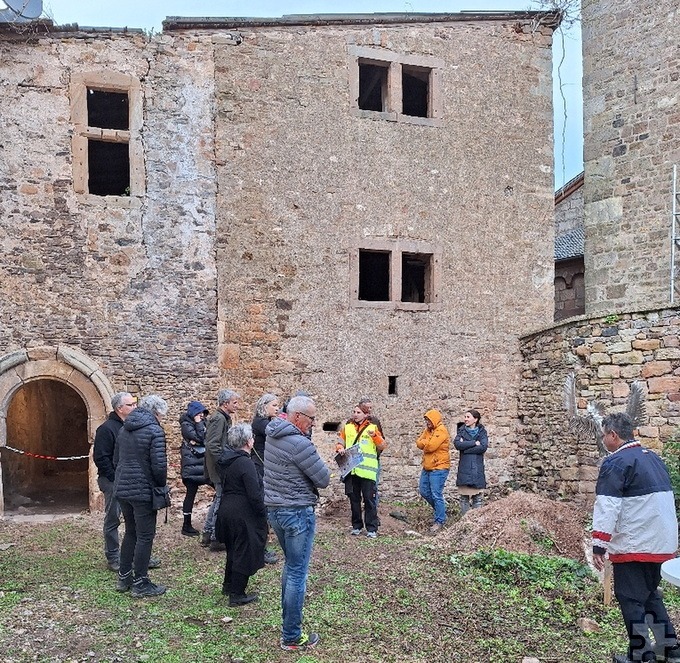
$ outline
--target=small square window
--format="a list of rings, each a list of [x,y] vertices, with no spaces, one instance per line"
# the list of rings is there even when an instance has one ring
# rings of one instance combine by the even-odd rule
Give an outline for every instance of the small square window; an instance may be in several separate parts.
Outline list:
[[[431,117],[431,113],[429,107],[430,69],[412,66],[402,65],[402,111],[405,115],[417,117]]]
[[[388,376],[388,395],[397,395],[397,377],[399,376]]]
[[[358,106],[360,110],[378,111],[382,112],[387,111],[388,85],[388,79],[389,63],[377,63],[363,60],[359,60],[359,89]]]
[[[368,301],[390,301],[390,272],[391,252],[385,252],[377,251],[359,250],[359,286],[358,299]]]
[[[428,303],[431,301],[431,274],[432,254],[402,253],[402,287],[401,302]]]
[[[97,90],[89,88],[87,90],[87,122],[88,126],[106,129],[123,130],[129,130],[129,106],[128,95],[124,93]]]

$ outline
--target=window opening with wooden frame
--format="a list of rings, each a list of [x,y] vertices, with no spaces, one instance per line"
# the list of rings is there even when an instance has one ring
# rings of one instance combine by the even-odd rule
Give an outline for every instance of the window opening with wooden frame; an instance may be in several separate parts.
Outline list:
[[[116,72],[105,71],[88,73],[77,73],[73,75],[70,88],[72,121],[74,125],[72,144],[73,154],[73,179],[75,192],[96,197],[116,197],[122,200],[144,194],[144,174],[143,151],[140,132],[142,123],[142,98],[140,82],[135,77]]]

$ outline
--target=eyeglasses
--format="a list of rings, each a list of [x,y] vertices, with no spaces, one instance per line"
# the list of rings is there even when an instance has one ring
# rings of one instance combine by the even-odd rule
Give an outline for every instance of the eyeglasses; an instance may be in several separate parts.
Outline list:
[[[134,403],[124,403],[123,402],[122,407],[128,407],[133,408],[137,406],[136,402],[132,402]]]
[[[313,423],[315,422],[316,418],[316,416],[311,416],[306,413],[302,412],[299,412],[297,413],[306,417]]]

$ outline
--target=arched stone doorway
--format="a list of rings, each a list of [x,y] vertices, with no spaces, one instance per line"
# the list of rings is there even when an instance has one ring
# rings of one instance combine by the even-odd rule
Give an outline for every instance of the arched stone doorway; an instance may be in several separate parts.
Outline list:
[[[26,348],[0,357],[0,517],[22,511],[29,515],[49,513],[53,514],[79,512],[87,508],[100,509],[102,500],[96,482],[96,469],[91,459],[91,450],[95,429],[106,419],[113,389],[97,364],[79,350],[66,346],[43,346]],[[82,457],[76,460],[60,461],[52,458]]]
[[[88,464],[89,458],[89,447],[87,431],[87,409],[80,395],[68,384],[55,380],[39,379],[24,383],[14,394],[7,412],[6,423],[7,441],[2,460],[3,480],[3,495],[6,515],[79,512],[89,508]]]

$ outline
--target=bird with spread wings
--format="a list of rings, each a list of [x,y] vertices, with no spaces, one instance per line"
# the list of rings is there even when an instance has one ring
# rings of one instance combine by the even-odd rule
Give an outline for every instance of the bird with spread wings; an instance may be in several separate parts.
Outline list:
[[[595,439],[600,455],[604,455],[608,453],[603,441],[604,436],[602,428],[602,423],[605,413],[603,405],[597,402],[589,402],[585,414],[578,414],[575,373],[571,373],[566,378],[564,388],[564,404],[569,416],[569,430],[576,432],[579,436],[583,435]],[[635,380],[630,386],[630,391],[626,406],[626,414],[630,417],[635,428],[645,423],[647,419],[645,393],[641,382]]]

